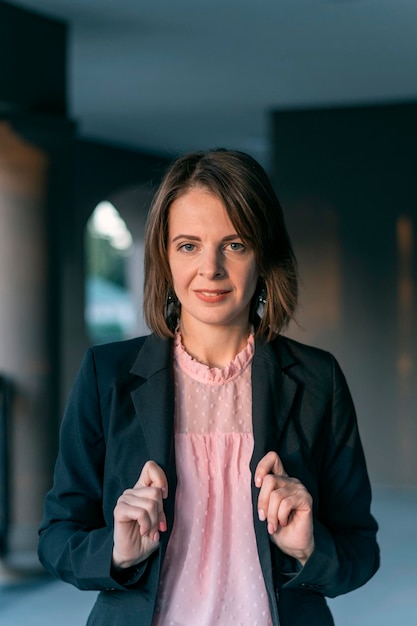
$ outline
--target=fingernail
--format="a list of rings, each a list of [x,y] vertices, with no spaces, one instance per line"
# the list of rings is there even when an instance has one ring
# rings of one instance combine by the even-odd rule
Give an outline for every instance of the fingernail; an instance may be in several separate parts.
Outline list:
[[[255,483],[257,487],[261,487],[262,481],[260,476],[256,476],[255,481]]]
[[[165,532],[167,529],[167,525],[165,521],[161,521],[159,524],[159,529],[161,532]]]
[[[153,541],[155,542],[159,542],[160,536],[158,531],[154,533],[153,537]]]
[[[268,523],[268,533],[272,535],[273,533],[274,535],[275,529],[272,523]]]
[[[265,512],[261,509],[259,509],[258,512],[259,520],[261,521],[265,521],[266,519]]]

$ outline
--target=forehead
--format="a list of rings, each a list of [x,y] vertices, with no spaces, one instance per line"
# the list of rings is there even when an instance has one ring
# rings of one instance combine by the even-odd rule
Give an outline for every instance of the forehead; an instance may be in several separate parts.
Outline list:
[[[173,201],[169,209],[168,220],[169,230],[185,229],[186,233],[190,229],[196,229],[206,231],[215,232],[219,230],[226,229],[231,232],[236,231],[229,217],[225,206],[222,200],[208,189],[200,187],[196,187],[189,190]]]

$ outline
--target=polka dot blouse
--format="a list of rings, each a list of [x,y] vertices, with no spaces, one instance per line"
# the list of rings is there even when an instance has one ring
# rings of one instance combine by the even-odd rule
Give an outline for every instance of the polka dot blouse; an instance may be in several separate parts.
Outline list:
[[[254,350],[254,340],[252,334],[245,348],[225,368],[211,368],[196,361],[185,350],[177,333],[174,352],[176,395],[175,422],[175,441],[178,482],[175,506],[175,521],[163,565],[154,626],[221,626],[231,624],[235,626],[271,626],[271,620],[267,595],[259,561],[254,530],[251,496],[251,477],[249,465],[253,449],[251,385],[251,366]]]

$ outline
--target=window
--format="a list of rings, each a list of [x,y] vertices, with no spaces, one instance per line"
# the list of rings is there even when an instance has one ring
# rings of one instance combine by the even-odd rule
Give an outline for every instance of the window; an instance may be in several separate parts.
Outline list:
[[[134,301],[128,287],[128,265],[133,249],[133,241],[132,236],[125,223],[116,209],[109,201],[103,201],[98,204],[87,223],[85,239],[86,252],[85,317],[88,335],[92,343],[100,343],[125,339],[133,334],[136,326],[136,313]]]

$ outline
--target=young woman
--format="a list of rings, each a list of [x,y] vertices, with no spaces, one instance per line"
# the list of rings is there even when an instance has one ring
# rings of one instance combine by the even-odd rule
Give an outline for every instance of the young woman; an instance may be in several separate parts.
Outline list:
[[[183,155],[171,165],[153,202],[147,224],[145,252],[145,318],[153,334],[138,339],[94,347],[87,352],[72,390],[63,423],[53,488],[47,496],[40,533],[39,558],[50,572],[82,589],[101,590],[88,622],[92,625],[221,626],[231,623],[246,626],[329,626],[334,623],[325,600],[363,585],[378,569],[377,525],[370,512],[371,492],[353,405],[343,374],[331,354],[293,341],[279,334],[294,315],[297,298],[296,264],[278,200],[263,169],[248,155],[234,151],[218,150]]]

